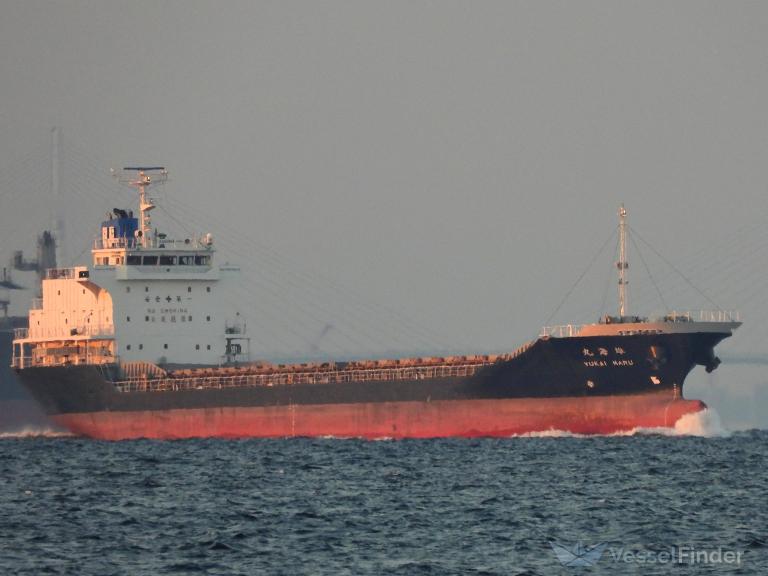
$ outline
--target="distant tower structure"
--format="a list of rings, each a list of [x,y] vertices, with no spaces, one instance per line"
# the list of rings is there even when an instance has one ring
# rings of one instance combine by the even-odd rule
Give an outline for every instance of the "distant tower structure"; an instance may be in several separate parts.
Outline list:
[[[0,320],[0,327],[7,321],[8,315],[8,311],[10,304],[10,298],[8,295],[8,291],[22,289],[22,286],[15,284],[11,278],[10,272],[7,268],[3,267],[2,272],[2,278],[0,281],[0,287],[4,288],[4,293],[2,297],[0,297],[0,310],[3,314],[3,316]]]
[[[57,243],[55,238],[49,231],[45,231],[38,237],[37,246],[37,262],[38,286],[41,290],[42,284],[42,280],[47,269],[53,268],[57,268],[57,257],[56,253]]]
[[[23,250],[14,251],[12,261],[12,268],[21,271],[36,271],[38,278],[37,289],[39,297],[41,294],[42,280],[47,269],[57,267],[56,248],[56,241],[53,235],[49,231],[45,231],[37,238],[37,259],[31,261],[24,258]],[[6,283],[6,272],[3,268],[3,281],[0,285],[5,286],[10,280],[9,275]],[[19,285],[14,287],[21,288]]]
[[[58,251],[56,261],[61,262],[66,262],[65,227],[63,204],[60,192],[60,161],[59,157],[61,136],[61,129],[54,126],[51,130],[51,231],[58,244]]]

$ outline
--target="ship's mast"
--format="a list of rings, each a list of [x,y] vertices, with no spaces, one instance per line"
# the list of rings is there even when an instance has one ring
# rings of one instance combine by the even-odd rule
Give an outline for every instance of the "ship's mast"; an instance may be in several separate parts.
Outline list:
[[[619,258],[617,265],[619,275],[618,286],[619,308],[619,318],[623,318],[627,313],[627,270],[629,265],[627,259],[627,248],[626,244],[627,238],[627,227],[626,223],[627,211],[622,203],[618,211],[619,219]]]
[[[63,215],[63,202],[60,194],[59,155],[61,136],[61,129],[54,126],[51,130],[51,231],[56,241],[56,248],[53,253],[58,257],[57,262],[66,262],[65,227]]]
[[[116,174],[120,181],[128,184],[137,188],[139,192],[139,234],[140,232],[139,244],[145,248],[151,246],[151,218],[150,211],[156,207],[154,203],[147,193],[147,189],[150,185],[167,182],[168,171],[163,167],[124,167],[121,174]],[[127,174],[137,172],[137,175]]]

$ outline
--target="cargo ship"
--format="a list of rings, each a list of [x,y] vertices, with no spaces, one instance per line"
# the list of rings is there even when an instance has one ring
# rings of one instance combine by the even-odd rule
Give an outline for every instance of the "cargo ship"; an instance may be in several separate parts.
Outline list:
[[[21,385],[11,367],[12,342],[14,335],[14,329],[27,328],[27,317],[14,315],[12,310],[21,306],[12,306],[12,300],[30,300],[33,287],[40,287],[41,271],[47,268],[56,266],[56,246],[51,231],[44,231],[37,237],[37,258],[31,260],[24,257],[23,251],[15,249],[7,267],[3,265],[0,280],[0,435],[21,433],[22,434],[46,433],[51,431],[51,424],[36,403]],[[21,279],[16,276],[12,278],[12,274],[19,274]]]
[[[229,283],[238,282],[238,267],[217,264],[212,235],[174,240],[152,228],[152,210],[157,206],[150,186],[167,179],[163,167],[126,167],[119,175],[138,191],[138,213],[115,208],[102,223],[89,266],[47,269],[42,282],[42,297],[30,308],[28,327],[15,330],[11,364],[22,382],[52,420],[78,435],[111,440],[146,438],[323,436],[377,438],[502,437],[556,429],[581,434],[608,434],[643,427],[672,427],[682,416],[706,409],[704,403],[683,397],[683,380],[698,365],[712,372],[720,362],[713,349],[741,324],[735,315],[721,310],[646,318],[627,314],[626,209],[619,210],[618,315],[606,315],[594,324],[549,327],[517,349],[503,354],[279,364],[251,360],[250,341],[243,317],[217,294]]]

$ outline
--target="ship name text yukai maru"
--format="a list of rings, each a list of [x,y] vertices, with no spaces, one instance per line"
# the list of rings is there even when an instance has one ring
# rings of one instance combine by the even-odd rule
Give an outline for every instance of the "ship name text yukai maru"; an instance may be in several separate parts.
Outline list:
[[[553,429],[585,434],[612,433],[642,427],[672,427],[682,416],[705,409],[703,402],[683,398],[683,381],[698,364],[710,372],[720,364],[713,348],[741,324],[733,314],[720,311],[691,314],[668,314],[652,319],[627,314],[626,210],[619,211],[619,314],[605,316],[595,324],[545,328],[538,337],[504,354],[278,364],[253,360],[243,320],[224,298],[216,297],[227,284],[241,282],[237,267],[218,264],[212,236],[174,240],[153,229],[151,186],[167,178],[163,167],[126,167],[120,175],[138,190],[138,214],[116,208],[101,225],[89,265],[46,270],[42,282],[42,297],[30,308],[28,328],[16,329],[11,362],[23,383],[53,421],[77,434],[102,439],[154,438],[327,436],[372,438],[508,436]]]

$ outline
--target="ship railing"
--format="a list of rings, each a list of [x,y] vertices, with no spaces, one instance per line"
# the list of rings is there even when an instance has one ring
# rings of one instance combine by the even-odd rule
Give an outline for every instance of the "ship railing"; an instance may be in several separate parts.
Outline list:
[[[114,326],[95,326],[87,325],[84,327],[51,327],[47,328],[35,327],[31,336],[32,339],[44,339],[57,338],[65,340],[83,336],[95,339],[102,338],[110,338],[114,336]],[[30,337],[29,328],[24,328],[27,332],[25,336],[21,337],[15,337],[18,339]]]
[[[539,337],[554,337],[558,338],[571,337],[578,335],[584,326],[579,324],[567,324],[569,325],[544,326],[541,331]]]
[[[731,310],[699,310],[695,311],[672,311],[662,316],[652,319],[651,322],[673,322],[677,323],[694,322],[741,322],[741,316],[739,311]],[[548,326],[544,326],[540,333],[540,337],[556,337],[560,338],[578,336],[584,326],[583,324],[567,324],[569,325]],[[645,323],[649,321],[645,318],[633,317],[632,323]],[[623,321],[626,322],[629,317],[624,317]]]
[[[671,311],[658,320],[668,322],[741,322],[739,310],[697,310],[695,311]]]
[[[105,240],[101,238],[94,239],[93,248],[97,250],[104,249],[120,248],[131,249],[142,249],[140,248],[155,249],[162,248],[180,250],[186,250],[193,249],[197,250],[204,249],[209,250],[212,248],[211,244],[197,238],[185,239],[181,240],[157,237],[159,238],[147,238],[146,245],[140,242],[135,238],[110,238]]]
[[[156,248],[188,249],[194,249],[198,250],[202,248],[210,249],[210,245],[197,239],[185,239],[181,240],[164,238],[166,239],[157,238],[151,243],[151,247]]]
[[[88,278],[88,271],[86,267],[75,267],[71,268],[50,268],[45,270],[44,279],[79,279]]]
[[[32,356],[14,356],[11,363],[11,367],[15,369],[24,369],[32,364]]]
[[[509,355],[507,359],[512,359],[517,357],[523,354],[535,344],[537,340],[531,340],[522,345]]]
[[[31,302],[30,309],[35,310],[39,310],[43,309],[43,298],[33,298]]]
[[[29,329],[27,328],[15,328],[14,331],[14,338],[15,340],[19,340],[28,338],[29,334]]]
[[[75,348],[71,349],[60,348],[58,349],[48,349],[47,354],[19,357],[14,357],[12,361],[12,366],[22,369],[32,367],[51,367],[84,365],[95,366],[99,367],[114,364],[114,359],[109,352],[99,351],[87,351],[83,349],[79,351]]]
[[[477,371],[494,362],[481,362],[481,363],[369,369],[350,369],[321,372],[316,371],[291,373],[287,372],[264,373],[218,376],[196,376],[173,378],[132,378],[112,383],[119,392],[167,391],[216,389],[238,387],[268,387],[292,385],[309,385],[373,381],[416,380],[453,377],[466,377],[474,375]]]
[[[96,238],[93,244],[93,248],[98,250],[101,249],[124,248],[132,248],[136,247],[137,243],[135,238],[110,238],[105,240],[101,238]]]

